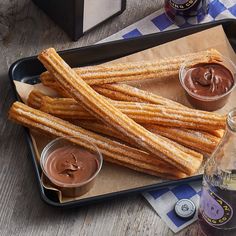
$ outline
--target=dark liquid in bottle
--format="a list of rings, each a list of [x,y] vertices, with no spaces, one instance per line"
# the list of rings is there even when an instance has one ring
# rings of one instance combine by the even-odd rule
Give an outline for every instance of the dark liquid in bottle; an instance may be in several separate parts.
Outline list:
[[[165,3],[165,10],[168,17],[174,22],[178,25],[183,25],[188,18],[193,17],[197,17],[197,21],[199,22],[204,19],[204,18],[208,11],[209,1],[210,0],[166,0]]]
[[[236,190],[230,190],[217,187],[204,180],[200,206],[198,217],[199,217],[199,224],[203,233],[208,236],[236,236]]]

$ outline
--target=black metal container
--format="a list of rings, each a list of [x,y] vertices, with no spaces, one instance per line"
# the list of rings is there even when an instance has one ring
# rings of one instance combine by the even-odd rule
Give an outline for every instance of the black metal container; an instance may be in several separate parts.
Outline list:
[[[37,5],[56,23],[75,41],[85,33],[92,29],[103,22],[115,16],[121,14],[125,10],[126,6],[126,0],[65,0],[32,0]]]

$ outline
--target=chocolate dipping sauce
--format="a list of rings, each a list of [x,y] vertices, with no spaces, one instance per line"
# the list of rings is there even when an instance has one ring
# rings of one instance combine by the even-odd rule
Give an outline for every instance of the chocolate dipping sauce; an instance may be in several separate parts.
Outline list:
[[[67,145],[59,148],[55,150],[49,155],[45,164],[45,169],[48,175],[57,182],[62,183],[59,185],[66,187],[67,185],[76,184],[82,183],[90,179],[95,173],[98,169],[99,165],[95,155],[85,150],[82,150],[74,146]]]
[[[214,63],[210,63],[208,64],[199,64],[188,70],[183,78],[183,82],[185,86],[190,92],[188,97],[191,104],[196,107],[205,110],[211,111],[216,110],[220,108],[225,105],[228,96],[223,96],[231,90],[234,85],[234,79],[232,74],[229,69],[224,66],[220,64]]]
[[[228,92],[233,86],[234,84],[234,80],[231,72],[225,67],[219,64],[206,64],[204,65],[198,65],[193,68],[189,69],[184,79],[184,82],[187,88],[192,92],[196,94],[201,96],[212,97],[224,94]]]

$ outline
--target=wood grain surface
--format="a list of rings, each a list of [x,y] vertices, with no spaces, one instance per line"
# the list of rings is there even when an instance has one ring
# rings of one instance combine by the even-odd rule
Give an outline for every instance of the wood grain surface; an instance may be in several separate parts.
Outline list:
[[[40,198],[38,187],[35,178],[31,161],[28,156],[27,146],[25,141],[23,128],[8,121],[7,114],[9,107],[13,101],[13,93],[10,86],[7,73],[10,66],[14,61],[20,58],[36,54],[44,48],[52,46],[59,50],[90,45],[118,31],[157,10],[162,7],[163,1],[153,0],[128,0],[127,9],[122,15],[113,19],[94,30],[76,42],[72,42],[63,31],[56,26],[52,21],[29,0],[0,0],[0,7],[0,126],[0,235],[103,235],[173,235],[173,234],[145,200],[142,196],[138,195],[121,198],[75,209],[65,210],[59,210],[46,205]],[[181,236],[194,235],[200,235],[197,224],[194,224],[177,234]]]

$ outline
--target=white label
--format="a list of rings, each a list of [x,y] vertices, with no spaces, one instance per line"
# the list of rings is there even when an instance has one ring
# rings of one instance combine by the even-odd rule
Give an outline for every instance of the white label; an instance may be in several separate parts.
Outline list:
[[[113,15],[121,10],[122,1],[120,0],[84,0],[84,15],[83,32],[87,31],[88,30],[107,19]]]

